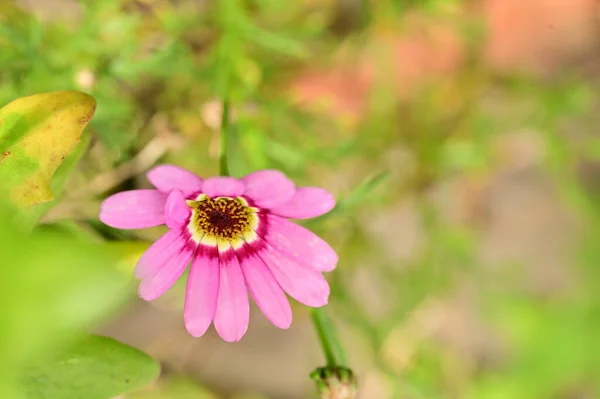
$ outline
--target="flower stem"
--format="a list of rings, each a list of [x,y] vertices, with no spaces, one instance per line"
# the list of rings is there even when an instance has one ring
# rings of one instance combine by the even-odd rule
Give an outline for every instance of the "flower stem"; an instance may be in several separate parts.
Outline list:
[[[229,176],[228,159],[227,155],[228,149],[229,132],[230,112],[230,105],[228,100],[224,99],[222,103],[221,129],[220,136],[220,143],[219,166],[219,172],[220,176]]]
[[[344,351],[337,337],[330,319],[323,308],[313,308],[311,311],[312,320],[326,360],[326,365],[329,367],[337,367],[346,363]]]

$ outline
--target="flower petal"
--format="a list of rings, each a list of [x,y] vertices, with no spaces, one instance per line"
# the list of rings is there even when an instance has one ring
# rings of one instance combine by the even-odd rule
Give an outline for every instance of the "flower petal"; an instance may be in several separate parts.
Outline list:
[[[165,164],[157,166],[150,170],[146,176],[152,185],[162,192],[168,193],[174,189],[178,189],[186,196],[197,193],[202,190],[202,179],[191,172],[178,166]]]
[[[309,230],[301,226],[280,217],[272,215],[264,215],[267,223],[265,230],[259,232],[265,241],[275,249],[289,258],[301,264],[318,271],[325,272],[333,270],[337,264],[338,260],[338,256],[328,243]]]
[[[210,197],[236,197],[242,195],[244,191],[245,187],[243,183],[237,179],[230,177],[211,177],[213,178],[206,179],[203,184],[203,192]]]
[[[167,196],[157,190],[134,190],[117,193],[104,200],[101,206],[99,218],[102,222],[112,227],[123,229],[136,229],[156,226],[164,224],[164,208]]]
[[[173,190],[168,196],[164,209],[164,218],[167,226],[172,229],[178,229],[186,223],[191,213],[190,209],[186,203],[182,192],[178,190]]]
[[[138,292],[141,298],[148,301],[153,300],[163,295],[179,278],[186,268],[192,258],[194,251],[184,244],[180,251],[171,258],[153,274],[143,278],[140,284]]]
[[[160,268],[179,253],[186,244],[186,239],[182,236],[180,231],[170,230],[151,245],[138,260],[134,273],[135,277],[139,279],[145,278],[157,273]]]
[[[323,306],[327,304],[330,291],[329,285],[323,276],[318,271],[303,266],[277,252],[267,244],[257,253],[268,267],[283,290],[292,297],[298,301],[308,306],[315,307]]]
[[[239,262],[233,251],[229,251],[225,254],[219,253],[220,263],[220,283],[214,322],[215,329],[222,339],[228,342],[239,341],[247,330],[249,322],[249,302],[244,277],[241,270]]]
[[[209,327],[214,318],[219,290],[220,271],[219,266],[219,260],[216,248],[212,254],[208,249],[203,251],[199,250],[191,266],[186,289],[184,312],[184,320],[187,331],[194,337],[199,337],[203,335]]]
[[[291,325],[292,319],[292,311],[288,299],[280,286],[262,260],[253,251],[239,257],[241,260],[241,266],[247,287],[256,304],[270,321],[276,326],[283,329],[287,329]]]
[[[322,188],[314,187],[302,187],[297,189],[292,199],[286,203],[278,205],[270,209],[272,213],[286,218],[303,219],[316,217],[324,214],[330,211],[335,205],[335,199],[331,194]]]
[[[284,203],[290,200],[294,196],[295,190],[295,184],[281,172],[274,170],[263,170],[249,174],[241,179],[246,186],[244,195],[251,199],[257,206],[264,208],[270,208]]]

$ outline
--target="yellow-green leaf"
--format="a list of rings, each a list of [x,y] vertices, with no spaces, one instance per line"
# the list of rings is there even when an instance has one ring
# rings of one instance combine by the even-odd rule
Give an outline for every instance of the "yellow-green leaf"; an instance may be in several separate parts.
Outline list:
[[[72,91],[58,91],[19,98],[0,109],[0,189],[3,195],[8,197],[10,201],[23,208],[52,200],[53,196],[50,184],[52,176],[61,163],[80,141],[81,133],[94,114],[96,103],[93,97],[83,93]]]
[[[79,161],[87,150],[90,142],[90,135],[84,135],[81,140],[59,166],[52,177],[50,185],[54,198],[53,200],[24,209],[20,212],[20,216],[19,220],[23,227],[28,229],[33,228],[48,211],[54,207],[59,200],[61,195],[68,180],[76,168]]]

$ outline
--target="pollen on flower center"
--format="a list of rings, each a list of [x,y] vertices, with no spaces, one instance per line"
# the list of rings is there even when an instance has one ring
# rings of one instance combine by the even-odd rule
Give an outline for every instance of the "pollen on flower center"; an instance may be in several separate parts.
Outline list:
[[[206,212],[208,215],[208,222],[217,228],[222,229],[226,228],[231,225],[234,221],[232,217],[225,213],[221,212],[217,210],[213,210]]]
[[[239,243],[245,237],[250,235],[256,227],[258,220],[256,213],[257,209],[249,206],[245,199],[241,197],[236,198],[224,197],[211,198],[202,193],[196,200],[188,200],[187,203],[191,209],[192,213],[188,227],[192,237],[196,242],[211,246],[216,246],[223,242],[228,242],[234,245]]]

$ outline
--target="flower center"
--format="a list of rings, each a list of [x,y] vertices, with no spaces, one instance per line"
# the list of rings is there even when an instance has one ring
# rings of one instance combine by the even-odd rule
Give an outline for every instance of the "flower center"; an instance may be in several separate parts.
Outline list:
[[[216,244],[223,240],[227,241],[236,240],[251,230],[257,219],[256,213],[257,209],[249,206],[247,202],[241,197],[236,198],[224,197],[211,198],[202,193],[196,200],[188,200],[187,203],[192,210],[192,214],[188,227],[195,241],[205,243],[209,245]]]

